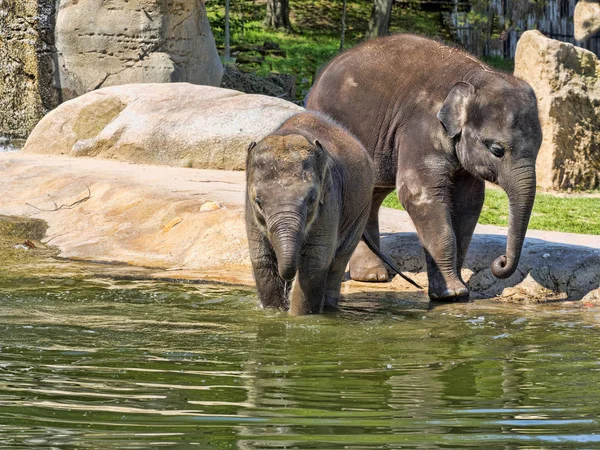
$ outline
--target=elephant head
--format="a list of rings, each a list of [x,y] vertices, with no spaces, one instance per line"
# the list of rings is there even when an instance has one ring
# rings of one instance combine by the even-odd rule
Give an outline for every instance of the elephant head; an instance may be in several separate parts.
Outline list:
[[[535,164],[542,137],[535,94],[527,83],[510,76],[487,70],[467,82],[458,82],[449,92],[437,115],[444,127],[448,136],[453,139],[455,153],[463,168],[476,177],[497,184],[505,190],[509,199],[509,225],[506,250],[506,254],[496,258],[491,267],[492,273],[498,278],[506,278],[512,275],[517,267],[535,198],[536,186]]]
[[[289,135],[270,135],[257,144],[250,144],[247,160],[247,200],[251,205],[255,220],[263,228],[276,256],[279,274],[283,280],[289,281],[295,277],[300,259],[300,252],[306,236],[317,216],[321,205],[330,185],[330,176],[327,154],[318,140],[311,142],[302,135],[291,134]]]

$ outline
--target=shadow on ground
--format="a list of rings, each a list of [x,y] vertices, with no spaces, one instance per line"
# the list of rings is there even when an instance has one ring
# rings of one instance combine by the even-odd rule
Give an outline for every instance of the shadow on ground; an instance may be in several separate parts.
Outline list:
[[[496,279],[491,272],[490,265],[495,258],[505,253],[506,237],[492,234],[474,235],[463,270],[463,277],[468,283],[471,290],[471,298],[491,298],[501,296],[506,299],[543,301],[560,299],[565,300],[600,300],[600,249],[582,246],[554,243],[535,238],[527,238],[524,244],[518,269],[512,276],[504,280]],[[384,233],[381,240],[383,251],[396,261],[401,269],[412,275],[422,286],[427,286],[426,267],[424,254],[416,233],[401,232],[403,233]]]

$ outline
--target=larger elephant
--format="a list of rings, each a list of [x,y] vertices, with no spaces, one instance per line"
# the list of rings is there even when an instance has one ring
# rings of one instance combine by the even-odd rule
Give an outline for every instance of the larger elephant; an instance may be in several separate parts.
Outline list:
[[[325,113],[354,133],[373,157],[376,171],[376,184],[367,230],[372,239],[379,245],[378,211],[384,198],[396,188],[400,200],[413,221],[426,254],[430,299],[451,300],[468,295],[468,289],[461,276],[461,269],[483,204],[485,181],[496,183],[507,192],[509,199],[509,224],[506,253],[492,261],[491,270],[497,278],[507,278],[516,270],[535,197],[536,185],[535,162],[542,138],[535,94],[526,82],[492,69],[467,53],[426,38],[409,35],[395,35],[366,42],[338,56],[321,72],[307,98],[307,108]],[[382,281],[387,279],[387,272],[381,260],[361,241],[350,261],[351,278],[366,281]]]

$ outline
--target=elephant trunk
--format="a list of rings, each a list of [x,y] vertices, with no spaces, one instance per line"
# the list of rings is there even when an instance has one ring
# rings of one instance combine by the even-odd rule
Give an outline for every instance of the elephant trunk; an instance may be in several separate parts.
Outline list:
[[[296,275],[299,262],[299,256],[300,250],[303,240],[303,219],[301,215],[295,212],[289,211],[284,212],[279,212],[271,216],[267,222],[267,226],[269,230],[270,240],[276,255],[279,275],[283,280],[288,281],[292,280]]]
[[[507,193],[509,200],[509,223],[506,248],[506,254],[495,259],[491,266],[491,270],[495,277],[502,279],[508,278],[516,271],[535,198],[536,188],[536,180],[535,165],[526,164],[516,167],[511,167],[505,176],[498,179],[498,183]]]

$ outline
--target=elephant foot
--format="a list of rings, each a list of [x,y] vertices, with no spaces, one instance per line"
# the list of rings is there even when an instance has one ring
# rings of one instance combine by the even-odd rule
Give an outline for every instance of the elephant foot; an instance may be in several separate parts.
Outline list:
[[[324,312],[335,312],[339,311],[339,297],[329,296],[331,295],[326,295],[324,304],[323,309]]]
[[[355,251],[350,260],[350,275],[352,279],[356,281],[377,282],[384,282],[388,281],[388,273],[386,267],[379,257],[372,252],[363,241],[360,241]]]
[[[450,283],[444,283],[444,285],[438,287],[429,285],[429,296],[431,300],[445,302],[457,302],[468,301],[469,297],[469,289],[460,281],[457,280]]]

